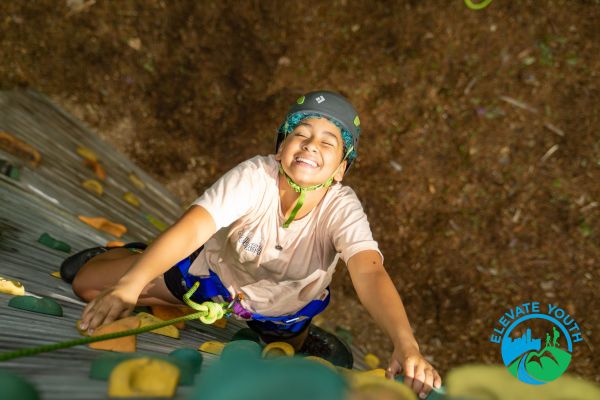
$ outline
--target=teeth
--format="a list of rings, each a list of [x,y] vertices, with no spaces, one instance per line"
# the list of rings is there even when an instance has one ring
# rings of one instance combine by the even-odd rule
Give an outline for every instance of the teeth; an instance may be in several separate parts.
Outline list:
[[[300,157],[299,157],[295,160],[298,161],[303,162],[312,166],[313,167],[317,167],[317,163],[311,160]]]

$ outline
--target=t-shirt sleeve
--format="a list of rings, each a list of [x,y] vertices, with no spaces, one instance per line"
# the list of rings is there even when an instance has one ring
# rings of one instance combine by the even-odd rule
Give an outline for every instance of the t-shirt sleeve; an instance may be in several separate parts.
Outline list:
[[[229,225],[250,211],[251,207],[256,204],[258,195],[261,191],[261,185],[260,172],[256,163],[251,159],[240,164],[229,171],[219,179],[198,198],[190,205],[199,205],[206,209],[213,218],[217,229],[218,230]]]
[[[346,263],[354,255],[362,251],[369,250],[375,250],[383,257],[377,243],[373,238],[369,223],[366,215],[359,200],[351,190],[350,192],[339,199],[332,204],[330,223],[330,232],[333,243],[342,260]]]

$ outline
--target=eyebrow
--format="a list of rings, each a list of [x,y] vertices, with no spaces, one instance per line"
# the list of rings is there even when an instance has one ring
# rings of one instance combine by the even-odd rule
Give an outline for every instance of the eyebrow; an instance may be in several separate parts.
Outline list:
[[[333,133],[329,131],[323,131],[324,134],[327,134],[334,138],[337,144],[339,144],[339,140],[337,136]],[[299,125],[307,126],[311,128],[313,128],[312,125],[306,122],[300,122]]]

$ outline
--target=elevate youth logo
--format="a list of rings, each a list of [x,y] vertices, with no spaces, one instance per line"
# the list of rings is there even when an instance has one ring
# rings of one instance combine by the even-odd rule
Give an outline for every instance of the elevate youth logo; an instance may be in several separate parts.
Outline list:
[[[550,304],[542,305],[538,302],[529,302],[515,307],[506,312],[499,318],[490,338],[490,342],[500,344],[503,362],[512,374],[524,383],[539,385],[553,381],[562,375],[568,367],[572,358],[573,344],[583,341],[580,327],[572,317],[563,309],[555,305]]]

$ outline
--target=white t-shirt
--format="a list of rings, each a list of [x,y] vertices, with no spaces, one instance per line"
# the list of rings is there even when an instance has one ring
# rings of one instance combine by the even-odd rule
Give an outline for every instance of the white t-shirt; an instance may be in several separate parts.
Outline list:
[[[271,156],[257,156],[240,164],[229,171],[191,204],[203,206],[214,219],[217,231],[206,243],[203,250],[190,267],[190,273],[199,276],[209,275],[209,269],[216,273],[233,297],[238,293],[243,294],[242,305],[249,311],[268,316],[277,316],[295,313],[311,301],[325,296],[339,257],[345,262],[358,252],[365,250],[379,250],[372,236],[368,221],[361,204],[353,190],[338,183],[331,186],[322,200],[310,213],[298,220],[293,221],[288,228],[283,228],[284,217],[281,210],[278,185],[279,163]]]

